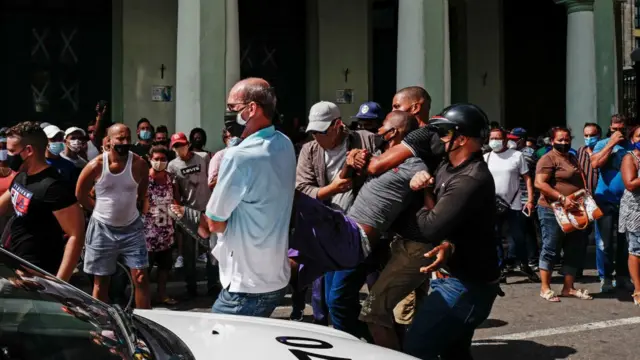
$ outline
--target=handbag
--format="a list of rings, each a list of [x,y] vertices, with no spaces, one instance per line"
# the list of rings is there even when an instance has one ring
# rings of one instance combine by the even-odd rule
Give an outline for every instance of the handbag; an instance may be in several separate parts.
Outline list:
[[[602,217],[603,213],[597,205],[590,192],[586,188],[587,184],[583,170],[578,166],[585,188],[577,191],[566,197],[579,205],[575,208],[570,210],[564,208],[564,204],[557,201],[550,204],[558,223],[564,233],[569,233],[578,230],[583,230],[587,228],[590,223]]]
[[[495,197],[495,203],[496,213],[499,215],[503,214],[507,211],[511,209],[511,205],[515,199],[519,192],[519,190],[517,190],[514,195],[510,202],[508,202],[501,197],[497,195]],[[487,158],[487,165],[488,165],[491,154],[490,152]]]

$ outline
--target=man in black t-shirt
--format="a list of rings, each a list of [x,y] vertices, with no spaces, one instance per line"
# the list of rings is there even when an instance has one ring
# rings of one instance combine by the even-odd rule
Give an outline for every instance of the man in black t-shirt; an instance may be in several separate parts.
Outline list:
[[[3,246],[16,255],[53,274],[64,281],[68,281],[77,265],[84,243],[84,215],[74,195],[73,187],[62,179],[57,170],[47,164],[45,158],[45,152],[48,142],[47,137],[37,122],[23,122],[11,128],[7,133],[8,166],[18,173],[14,179],[9,190],[0,196],[0,215],[5,214],[12,205],[15,213],[11,223],[9,238]],[[67,234],[69,239],[64,241]]]

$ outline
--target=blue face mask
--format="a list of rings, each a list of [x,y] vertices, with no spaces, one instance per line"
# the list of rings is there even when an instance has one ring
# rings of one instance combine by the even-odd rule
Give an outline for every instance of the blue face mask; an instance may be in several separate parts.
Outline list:
[[[65,146],[63,142],[53,142],[48,144],[49,151],[54,155],[58,156],[64,149]]]
[[[152,135],[151,131],[147,130],[142,130],[139,132],[139,136],[141,140],[150,140],[152,136]]]
[[[638,142],[637,142],[633,144],[635,149],[636,150],[640,151],[640,141]]]
[[[585,145],[590,148],[593,148],[599,140],[599,137],[597,136],[587,138],[587,137],[584,138],[585,142]]]
[[[227,147],[232,147],[238,145],[241,141],[242,140],[238,137],[232,137],[228,140]]]

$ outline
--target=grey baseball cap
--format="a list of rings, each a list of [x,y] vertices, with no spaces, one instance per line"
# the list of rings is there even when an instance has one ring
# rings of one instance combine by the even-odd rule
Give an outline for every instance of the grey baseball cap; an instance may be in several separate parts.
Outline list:
[[[333,121],[341,117],[340,111],[336,104],[326,101],[322,101],[313,105],[310,110],[308,119],[309,121],[308,125],[306,129],[307,132],[312,131],[323,132],[327,130],[330,126]]]

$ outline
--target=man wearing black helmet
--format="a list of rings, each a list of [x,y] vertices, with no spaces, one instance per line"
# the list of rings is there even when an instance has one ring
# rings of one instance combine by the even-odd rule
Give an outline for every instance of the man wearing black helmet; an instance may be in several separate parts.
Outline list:
[[[424,256],[437,258],[431,265],[421,268],[420,272],[429,273],[447,265],[450,277],[432,280],[432,291],[421,303],[416,316],[405,338],[404,352],[422,359],[470,359],[471,341],[476,327],[488,317],[496,296],[500,293],[498,261],[493,238],[495,206],[495,190],[493,178],[481,154],[481,149],[489,129],[486,115],[480,108],[470,104],[457,104],[444,109],[442,113],[430,120],[429,127],[436,132],[445,145],[446,157],[435,173],[435,178],[424,172],[417,173],[410,183],[413,190],[425,189],[424,206],[417,214],[417,222],[424,239],[429,243],[442,243]],[[420,149],[412,149],[419,153]]]

